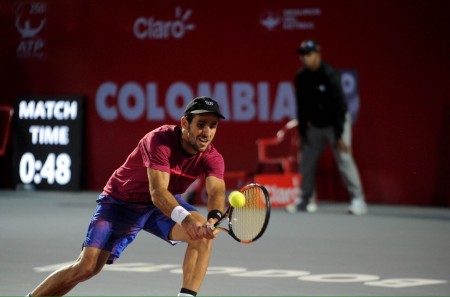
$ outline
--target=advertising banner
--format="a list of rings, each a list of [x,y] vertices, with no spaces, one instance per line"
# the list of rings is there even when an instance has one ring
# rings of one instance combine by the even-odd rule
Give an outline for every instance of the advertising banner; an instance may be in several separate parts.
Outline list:
[[[284,207],[297,201],[297,199],[300,199],[300,190],[301,176],[298,174],[263,174],[255,176],[255,182],[264,185],[268,191],[269,195],[271,198],[271,206],[276,208],[277,207]]]
[[[145,134],[163,124],[179,124],[186,104],[196,96],[211,96],[218,100],[226,120],[220,122],[213,144],[225,159],[226,172],[244,172],[252,176],[258,169],[257,139],[272,137],[289,121],[296,117],[295,74],[303,66],[296,51],[305,39],[316,39],[320,45],[323,60],[341,72],[341,82],[354,123],[352,150],[359,170],[368,201],[384,203],[447,204],[450,191],[444,186],[448,176],[450,142],[443,135],[448,132],[447,70],[450,66],[445,55],[449,40],[435,36],[449,36],[448,1],[424,2],[374,0],[360,1],[236,0],[220,1],[76,0],[11,0],[0,3],[0,98],[2,104],[13,105],[17,98],[37,98],[42,94],[55,98],[62,94],[78,94],[84,98],[85,123],[83,189],[101,191],[111,174],[119,167]],[[17,182],[35,183],[38,188],[57,186],[48,170],[52,162],[64,164],[66,151],[22,155],[28,151],[20,151],[14,167]],[[343,187],[335,187],[342,184],[334,159],[324,156],[318,167],[318,197],[341,201],[349,198]],[[78,144],[70,133],[70,144],[28,144],[36,148],[68,148]],[[32,124],[52,128],[41,133],[66,133],[53,129],[70,123],[44,123]],[[20,137],[40,137],[41,129],[31,131],[29,125]],[[62,186],[71,188],[77,162],[71,154],[71,181]],[[425,152],[431,159],[426,162],[415,162],[418,152]],[[8,163],[1,176],[11,176],[11,167]],[[425,60],[422,53],[434,53]],[[20,182],[20,162],[23,168]]]

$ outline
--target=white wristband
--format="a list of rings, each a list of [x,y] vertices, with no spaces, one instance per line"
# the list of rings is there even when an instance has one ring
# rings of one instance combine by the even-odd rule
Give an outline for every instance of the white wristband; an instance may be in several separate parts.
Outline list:
[[[182,221],[190,214],[186,209],[181,206],[176,206],[173,210],[171,214],[171,219],[180,225],[181,225]]]

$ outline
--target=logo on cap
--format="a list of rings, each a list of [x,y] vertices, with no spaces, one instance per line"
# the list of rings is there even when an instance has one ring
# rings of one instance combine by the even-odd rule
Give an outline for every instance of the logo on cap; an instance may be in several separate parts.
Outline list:
[[[200,97],[198,97],[193,99],[187,106],[185,110],[185,114],[191,113],[194,114],[198,114],[211,112],[214,113],[219,116],[219,118],[225,119],[225,117],[221,114],[219,106],[217,102],[211,98],[204,96]]]

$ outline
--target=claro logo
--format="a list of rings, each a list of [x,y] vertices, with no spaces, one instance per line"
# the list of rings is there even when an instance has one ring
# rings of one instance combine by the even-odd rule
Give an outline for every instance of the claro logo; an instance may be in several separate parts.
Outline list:
[[[187,31],[191,31],[195,29],[195,24],[189,23],[188,22],[192,14],[192,9],[187,9],[184,13],[181,7],[175,7],[175,20],[169,20],[167,21],[159,20],[153,17],[145,17],[143,16],[136,19],[133,26],[133,31],[136,38],[141,40],[148,39],[155,39],[160,40],[173,38],[176,39],[180,39],[184,37]]]

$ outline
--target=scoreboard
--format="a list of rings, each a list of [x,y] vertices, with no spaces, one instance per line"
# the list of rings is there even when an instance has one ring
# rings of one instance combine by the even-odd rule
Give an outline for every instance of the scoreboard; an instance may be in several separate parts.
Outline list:
[[[82,97],[42,97],[35,96],[18,98],[15,105],[13,143],[13,171],[15,185],[44,190],[79,190],[81,186],[81,174],[83,143],[83,137],[84,101]]]

